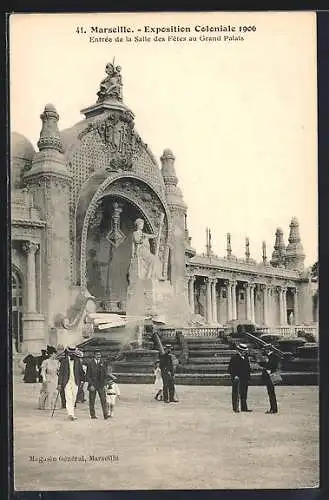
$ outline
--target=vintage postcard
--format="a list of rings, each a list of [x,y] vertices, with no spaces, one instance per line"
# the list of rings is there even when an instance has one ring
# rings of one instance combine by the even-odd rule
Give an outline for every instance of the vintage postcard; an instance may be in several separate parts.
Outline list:
[[[196,12],[188,13],[11,14],[10,19],[11,310],[12,328],[14,483],[15,491],[90,490],[286,489],[317,487],[319,482],[317,170],[317,97],[316,14],[311,12]]]

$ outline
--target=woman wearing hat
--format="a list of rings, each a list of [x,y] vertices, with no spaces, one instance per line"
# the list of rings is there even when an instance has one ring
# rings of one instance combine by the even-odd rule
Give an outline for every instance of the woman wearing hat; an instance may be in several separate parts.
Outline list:
[[[250,412],[247,405],[247,396],[250,377],[251,369],[248,357],[248,347],[245,343],[236,345],[237,353],[233,354],[229,363],[228,370],[231,376],[232,384],[232,404],[234,412],[239,412],[239,398],[242,412]]]
[[[57,393],[58,378],[59,362],[56,358],[57,351],[55,347],[51,346],[47,347],[48,358],[43,361],[41,365],[42,385],[39,401],[39,408],[45,410],[46,406],[53,410],[55,404]]]

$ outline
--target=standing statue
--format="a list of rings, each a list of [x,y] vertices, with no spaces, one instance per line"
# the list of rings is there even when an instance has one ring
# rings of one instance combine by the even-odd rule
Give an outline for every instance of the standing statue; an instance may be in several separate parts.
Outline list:
[[[291,311],[289,315],[289,325],[293,325],[295,322],[294,313]]]
[[[134,274],[140,279],[144,280],[153,278],[155,274],[155,255],[151,253],[149,240],[158,238],[156,234],[148,234],[143,232],[144,226],[144,220],[139,218],[135,222],[136,229],[133,233],[133,242],[132,257],[130,267],[131,268],[136,266]]]
[[[105,70],[107,75],[100,84],[100,88],[97,94],[98,96],[98,102],[101,102],[108,98],[115,98],[122,102],[122,87],[121,66],[114,66],[114,59],[112,63],[107,63]]]

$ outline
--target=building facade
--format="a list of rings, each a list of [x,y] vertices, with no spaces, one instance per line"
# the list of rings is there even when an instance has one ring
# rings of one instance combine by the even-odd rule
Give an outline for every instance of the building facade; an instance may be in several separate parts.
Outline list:
[[[47,343],[75,343],[92,333],[86,319],[89,313],[99,311],[126,312],[133,230],[136,219],[143,218],[145,231],[159,236],[150,242],[152,253],[156,255],[162,282],[177,297],[184,296],[192,313],[211,325],[225,324],[235,320],[249,320],[260,325],[271,326],[291,324],[312,325],[318,318],[311,296],[317,295],[308,270],[304,269],[304,256],[297,219],[291,220],[288,246],[284,243],[282,230],[277,230],[272,258],[268,260],[264,244],[262,263],[257,263],[251,257],[247,240],[245,259],[237,259],[232,253],[230,235],[227,241],[227,255],[220,259],[208,247],[207,255],[197,255],[191,246],[186,220],[187,210],[176,174],[174,153],[166,148],[160,158],[161,166],[135,128],[133,112],[123,103],[121,68],[108,63],[105,79],[101,82],[96,103],[82,110],[84,118],[72,127],[60,132],[58,126],[59,116],[53,104],[47,104],[41,116],[41,129],[37,152],[30,141],[20,134],[13,132],[11,144],[11,215],[12,326],[13,348],[21,352],[38,352]]]

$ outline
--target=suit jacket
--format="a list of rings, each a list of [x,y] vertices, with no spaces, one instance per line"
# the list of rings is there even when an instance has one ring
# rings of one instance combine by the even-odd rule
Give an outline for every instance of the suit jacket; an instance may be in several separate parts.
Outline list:
[[[161,355],[160,354],[159,360],[160,358],[160,368],[162,372],[171,372],[173,376],[174,372],[174,367],[172,355],[168,353],[166,353]]]
[[[67,385],[69,378],[70,373],[69,368],[69,358],[65,357],[60,361],[60,365],[58,377],[58,383],[63,389]],[[84,373],[81,362],[79,358],[74,358],[74,362],[73,367],[74,374],[75,384],[79,386],[84,379]]]
[[[90,386],[94,386],[96,388],[103,388],[108,382],[109,378],[107,370],[107,367],[101,360],[97,366],[95,359],[92,359],[88,364],[86,374],[86,380],[88,384],[88,389],[90,389]]]
[[[263,368],[262,377],[263,378],[267,376],[267,370],[273,373],[277,371],[279,367],[279,359],[277,355],[273,352],[271,352],[268,356],[266,361],[260,363],[260,364]]]
[[[228,372],[230,373],[232,379],[237,376],[243,381],[248,382],[248,381],[250,377],[251,369],[249,360],[247,355],[243,358],[237,353],[233,354],[230,360],[228,368]]]

